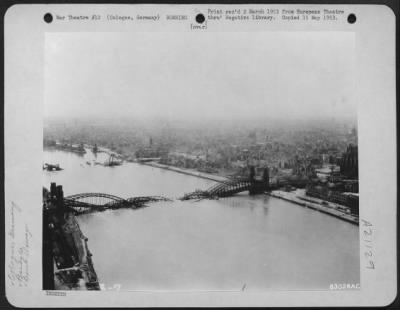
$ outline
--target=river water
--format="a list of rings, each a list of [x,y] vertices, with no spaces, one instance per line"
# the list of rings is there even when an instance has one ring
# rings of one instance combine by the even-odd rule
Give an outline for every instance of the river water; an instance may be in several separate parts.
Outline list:
[[[157,202],[147,208],[136,210],[123,209],[77,216],[82,232],[89,238],[88,245],[92,253],[96,272],[106,290],[118,287],[122,290],[240,290],[244,287],[248,290],[290,290],[329,289],[329,283],[359,283],[360,274],[359,257],[359,234],[357,226],[325,214],[265,195],[250,196],[245,193],[233,197],[216,200]],[[59,163],[65,170],[54,172],[43,172],[43,186],[49,187],[51,181],[63,186],[65,196],[85,192],[102,192],[125,198],[150,195],[158,195],[174,198],[180,197],[185,193],[210,187],[214,182],[196,177],[133,163],[126,163],[122,166],[108,167],[92,164],[96,161],[106,161],[106,154],[98,154],[97,158],[89,151],[85,156],[59,151],[44,150],[44,163]]]

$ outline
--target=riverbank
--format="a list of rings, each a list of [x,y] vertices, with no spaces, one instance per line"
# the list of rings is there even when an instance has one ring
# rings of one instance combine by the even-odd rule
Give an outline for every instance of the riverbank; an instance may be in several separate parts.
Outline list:
[[[312,197],[306,196],[304,190],[299,189],[291,192],[276,190],[269,191],[264,193],[273,197],[285,200],[289,202],[316,210],[352,223],[358,225],[358,217],[346,212],[347,208],[338,204],[328,202]],[[133,162],[137,164],[143,165],[155,168],[167,170],[182,174],[196,177],[216,182],[222,183],[230,180],[229,177],[207,173],[191,169],[186,169],[168,165],[158,163],[153,161],[145,162],[139,162],[130,160],[126,162]],[[110,154],[111,150],[99,147],[100,151]],[[84,146],[88,148],[89,144]]]
[[[94,267],[91,253],[87,243],[88,239],[83,234],[73,212],[65,207],[63,201],[64,200],[62,187],[52,183],[50,192],[44,188],[43,191],[43,289],[50,290],[100,290],[98,279]]]
[[[228,177],[197,171],[198,170],[180,168],[168,165],[161,164],[157,162],[153,161],[145,162],[140,162],[136,160],[133,160],[127,156],[111,150],[107,148],[101,146],[97,146],[97,153],[105,153],[110,155],[113,154],[116,158],[120,158],[126,162],[133,162],[139,164],[161,169],[168,170],[183,174],[197,177],[217,182],[224,182],[229,180]],[[89,144],[83,144],[86,152],[93,151],[94,146]],[[61,143],[57,142],[56,146],[54,148],[64,151],[69,151],[60,147]],[[49,146],[45,148],[50,148]]]
[[[272,197],[282,199],[286,201],[294,203],[298,205],[318,211],[341,219],[356,225],[359,225],[359,218],[342,210],[346,207],[333,203],[329,203],[322,200],[306,196],[303,190],[298,190],[290,192],[276,190],[264,193]],[[321,204],[326,203],[326,205]]]
[[[162,169],[168,170],[187,175],[189,175],[209,180],[217,182],[224,182],[229,180],[229,178],[222,176],[201,172],[195,170],[189,169],[185,169],[172,166],[168,165],[164,165],[159,163],[153,162],[145,162],[141,163],[138,164],[140,164]]]

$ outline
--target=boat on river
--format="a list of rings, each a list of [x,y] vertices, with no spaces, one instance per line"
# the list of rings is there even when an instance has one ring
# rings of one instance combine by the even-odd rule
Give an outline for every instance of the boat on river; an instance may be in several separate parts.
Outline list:
[[[45,163],[43,166],[43,170],[52,171],[58,171],[63,170],[60,166],[59,164],[53,164]]]

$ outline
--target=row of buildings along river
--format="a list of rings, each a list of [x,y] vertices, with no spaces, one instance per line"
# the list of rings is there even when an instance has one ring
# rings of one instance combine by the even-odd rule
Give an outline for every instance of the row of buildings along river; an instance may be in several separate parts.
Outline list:
[[[258,143],[254,142],[246,146],[232,146],[228,157],[211,157],[208,153],[202,154],[168,151],[163,144],[156,144],[150,137],[148,145],[137,150],[134,157],[124,154],[111,155],[108,164],[113,165],[120,164],[122,159],[129,161],[135,161],[167,169],[173,169],[179,172],[192,172],[196,175],[206,175],[217,181],[221,178],[247,177],[249,172],[249,167],[255,167],[257,174],[262,174],[263,169],[267,167],[274,189],[278,188],[287,192],[294,192],[296,188],[304,188],[304,195],[342,206],[341,209],[358,217],[358,147],[349,143],[344,151],[339,152],[337,147],[323,145],[303,154],[298,152],[288,160],[278,160],[274,158],[279,149],[279,145]],[[51,147],[80,154],[85,154],[85,148],[83,144],[59,143],[49,140],[45,140],[45,147]],[[109,151],[95,145],[89,147],[95,151]],[[265,156],[269,153],[274,154],[271,159]],[[351,137],[356,136],[355,132],[351,130]],[[297,191],[297,196],[302,194]]]

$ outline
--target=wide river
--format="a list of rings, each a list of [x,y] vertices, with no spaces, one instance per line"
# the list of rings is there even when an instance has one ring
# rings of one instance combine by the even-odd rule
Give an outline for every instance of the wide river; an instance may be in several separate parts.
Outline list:
[[[357,226],[325,214],[265,195],[250,196],[245,193],[233,197],[216,200],[157,202],[146,208],[137,210],[123,209],[77,216],[82,231],[89,239],[88,244],[93,256],[95,269],[100,281],[106,289],[118,286],[123,290],[241,290],[244,286],[246,290],[289,290],[329,289],[329,283],[359,283],[360,274],[359,257],[359,232]],[[44,163],[59,163],[64,170],[56,172],[43,172],[43,186],[49,188],[51,181],[63,186],[65,196],[78,193],[97,192],[112,194],[125,198],[138,196],[155,195],[177,198],[196,189],[206,189],[215,182],[183,174],[133,163],[125,163],[121,166],[107,167],[93,164],[95,160],[102,162],[106,159],[106,154],[99,154],[96,159],[90,151],[84,156],[66,152],[44,150]]]

